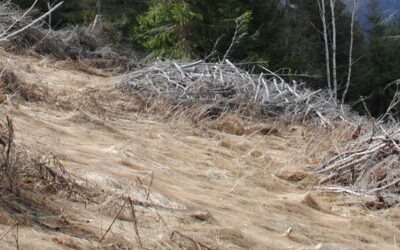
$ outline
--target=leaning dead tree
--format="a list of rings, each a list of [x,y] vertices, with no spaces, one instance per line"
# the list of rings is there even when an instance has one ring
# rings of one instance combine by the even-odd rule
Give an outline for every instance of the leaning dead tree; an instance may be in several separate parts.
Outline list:
[[[268,69],[261,67],[265,73],[257,74],[252,74],[237,67],[227,59],[222,63],[207,63],[200,61],[189,63],[184,63],[175,61],[157,62],[141,69],[127,74],[119,85],[125,92],[138,95],[142,98],[155,99],[159,97],[167,99],[174,105],[178,105],[182,107],[202,106],[203,112],[199,115],[205,117],[209,116],[214,117],[226,112],[237,112],[247,116],[256,115],[263,119],[278,117],[293,121],[314,122],[332,127],[335,120],[344,120],[349,119],[348,115],[338,111],[335,104],[326,91],[322,90],[311,90],[305,87],[304,83],[293,82],[289,83]]]

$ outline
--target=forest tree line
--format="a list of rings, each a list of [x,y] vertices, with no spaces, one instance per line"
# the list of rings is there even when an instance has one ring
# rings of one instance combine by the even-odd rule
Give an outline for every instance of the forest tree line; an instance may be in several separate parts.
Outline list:
[[[142,50],[151,58],[159,57],[179,59],[195,59],[220,60],[226,57],[241,66],[251,70],[257,70],[255,64],[260,64],[288,78],[301,78],[313,87],[327,87],[328,83],[337,82],[336,99],[341,100],[346,91],[345,102],[361,112],[365,111],[365,104],[372,115],[383,114],[389,105],[397,85],[392,83],[400,78],[400,15],[388,18],[379,11],[379,0],[354,0],[356,8],[359,1],[368,1],[368,27],[362,27],[352,15],[352,7],[341,0],[226,0],[222,1],[200,0],[66,0],[61,8],[57,9],[46,22],[49,29],[58,29],[70,25],[91,23],[97,16],[101,16],[103,22],[110,24],[118,32],[117,40],[138,50]],[[38,13],[45,12],[60,0],[39,0],[37,4]],[[30,0],[13,0],[22,8],[29,8],[34,1]],[[347,92],[346,83],[350,84]],[[325,13],[322,19],[322,9]],[[349,74],[349,64],[352,70]]]

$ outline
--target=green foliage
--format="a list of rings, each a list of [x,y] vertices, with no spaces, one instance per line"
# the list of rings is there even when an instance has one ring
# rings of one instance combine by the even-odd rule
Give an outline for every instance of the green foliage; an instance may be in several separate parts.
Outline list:
[[[362,71],[357,77],[358,86],[356,86],[354,95],[367,97],[366,102],[371,113],[376,116],[385,112],[389,105],[393,97],[396,87],[390,84],[400,78],[400,40],[396,39],[392,39],[392,37],[400,34],[400,27],[397,21],[388,22],[384,22],[381,14],[378,10],[377,1],[372,1],[370,8],[371,13],[368,17],[372,27],[369,30],[366,51],[366,57],[363,61]]]
[[[67,24],[72,23],[74,24],[89,23],[93,20],[96,15],[96,0],[83,0],[79,1],[65,1],[61,9],[57,12],[59,16],[59,21],[63,24]]]
[[[248,12],[252,14],[250,19],[247,20],[246,27],[247,36],[242,39],[241,43],[237,46],[232,55],[232,57],[237,60],[249,62],[266,61],[270,62],[270,66],[273,68],[278,68],[284,63],[282,59],[277,60],[277,57],[281,57],[282,52],[287,49],[282,42],[285,18],[281,9],[280,9],[275,1],[262,1],[254,0],[242,5],[240,3],[235,13],[238,17],[242,13]]]
[[[138,18],[148,7],[147,1],[139,0],[101,0],[101,13],[103,17],[103,21],[113,23],[116,28],[122,33],[123,40],[135,46],[139,46],[133,35],[134,31],[138,25]]]
[[[202,0],[152,0],[148,11],[139,18],[139,26],[135,31],[135,35],[153,56],[160,56],[180,58],[206,57],[215,48],[219,52],[216,56],[222,57],[230,46],[236,29],[236,23],[240,27],[237,33],[241,35],[240,43],[236,44],[231,52],[230,57],[237,61],[272,61],[283,66],[285,62],[276,58],[284,55],[286,47],[282,46],[281,40],[283,35],[285,20],[283,13],[275,0],[252,0],[244,2],[239,0],[220,1]]]
[[[189,3],[183,0],[152,0],[147,12],[139,18],[137,32],[141,35],[137,38],[142,42],[143,46],[151,51],[150,56],[156,56],[178,58],[189,58],[195,56],[195,40],[196,34],[193,32],[197,23],[202,20],[201,14],[195,12],[191,7]]]

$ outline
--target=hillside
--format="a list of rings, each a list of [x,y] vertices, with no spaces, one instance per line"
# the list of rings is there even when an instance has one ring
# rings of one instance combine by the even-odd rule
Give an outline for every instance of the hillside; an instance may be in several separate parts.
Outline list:
[[[350,138],[355,127],[344,125],[332,130],[318,126],[287,123],[278,119],[262,122],[229,115],[217,120],[206,120],[195,122],[183,116],[168,117],[154,109],[146,113],[140,101],[123,93],[116,85],[124,76],[107,76],[106,72],[92,70],[70,61],[60,61],[41,56],[21,56],[1,52],[1,60],[15,75],[13,84],[19,84],[19,93],[6,96],[0,110],[3,122],[6,116],[12,117],[15,129],[15,142],[30,153],[56,157],[68,172],[85,183],[95,193],[100,193],[101,200],[81,201],[79,194],[69,195],[67,191],[56,191],[47,187],[52,183],[43,186],[29,182],[24,183],[37,192],[22,191],[14,203],[3,203],[0,215],[1,249],[11,249],[18,245],[22,249],[99,249],[140,249],[139,241],[145,249],[395,249],[399,243],[399,207],[380,210],[375,204],[374,196],[357,196],[333,192],[314,185],[318,177],[309,171]],[[239,135],[235,132],[238,127],[248,131]],[[127,205],[128,199],[133,206]],[[261,129],[249,129],[256,126]]]
[[[361,116],[344,103],[338,103],[338,90],[329,88],[311,88],[308,83],[271,70],[262,62],[250,70],[228,56],[236,44],[235,35],[224,57],[217,60],[210,57],[202,60],[156,58],[139,60],[139,55],[124,44],[114,44],[108,25],[97,18],[88,26],[76,26],[58,30],[45,29],[42,20],[48,13],[37,19],[7,3],[1,4],[0,67],[0,249],[285,249],[398,249],[400,228],[400,124],[394,115],[400,102],[399,81],[390,82],[391,95],[387,107],[379,118],[372,117],[365,102],[360,100],[369,116]]]

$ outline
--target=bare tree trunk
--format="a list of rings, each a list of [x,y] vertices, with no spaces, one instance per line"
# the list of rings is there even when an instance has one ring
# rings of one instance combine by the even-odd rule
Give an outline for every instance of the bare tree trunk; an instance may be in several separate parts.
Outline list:
[[[101,0],[97,0],[96,3],[96,9],[97,13],[95,14],[100,15],[102,14],[102,7]]]
[[[52,29],[52,13],[50,13],[48,17],[48,28],[50,32]],[[48,0],[47,3],[48,10],[51,10],[52,6],[51,2],[49,1],[51,0]]]
[[[327,83],[329,91],[330,97],[333,98],[333,93],[331,83],[330,61],[329,44],[328,37],[328,33],[326,19],[326,15],[325,0],[317,0],[318,2],[319,10],[322,23],[323,27],[323,32],[325,48],[326,69],[326,73]]]
[[[102,4],[101,0],[96,0],[96,14],[95,18],[89,26],[89,30],[90,28],[91,32],[98,33],[98,34],[102,32],[103,28],[102,23]]]
[[[336,0],[330,0],[330,4],[332,19],[332,70],[333,90],[333,95],[335,103],[337,102],[337,93],[338,89],[337,80],[337,74],[336,55],[336,51],[337,47],[336,42],[336,23],[335,8],[335,4]]]
[[[349,59],[348,72],[346,85],[342,98],[341,102],[344,103],[345,99],[346,96],[349,89],[350,84],[351,80],[352,68],[352,56],[354,40],[354,26],[355,20],[356,4],[356,0],[353,0],[353,6],[351,22],[350,44],[349,53]]]

